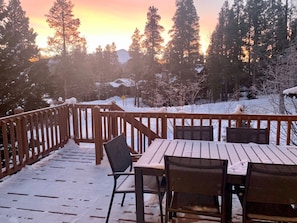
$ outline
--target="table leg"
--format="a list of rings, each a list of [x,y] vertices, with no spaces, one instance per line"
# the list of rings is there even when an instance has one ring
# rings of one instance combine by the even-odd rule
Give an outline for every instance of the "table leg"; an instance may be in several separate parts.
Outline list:
[[[140,168],[135,167],[135,187],[136,205],[136,222],[139,223],[144,223],[144,204],[143,187],[143,177],[142,172]]]
[[[226,204],[227,208],[226,206],[227,213],[226,214],[226,218],[227,222],[231,222],[232,220],[232,184],[227,184],[227,189]]]

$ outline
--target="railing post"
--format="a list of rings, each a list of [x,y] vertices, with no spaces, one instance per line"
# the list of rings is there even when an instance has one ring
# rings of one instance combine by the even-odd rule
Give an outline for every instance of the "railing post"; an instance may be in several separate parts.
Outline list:
[[[165,114],[161,114],[162,125],[161,129],[162,127],[162,131],[161,135],[162,133],[162,138],[166,139],[167,137],[167,115]]]
[[[100,164],[102,159],[103,159],[103,148],[102,131],[102,121],[101,123],[102,118],[100,112],[100,108],[99,106],[95,106],[93,112],[94,133],[95,135],[94,134],[95,149],[96,165],[98,165]]]
[[[61,139],[60,143],[61,145],[59,146],[64,146],[67,142],[70,137],[69,138],[69,133],[67,128],[69,120],[69,105],[67,105],[60,108],[58,110],[58,119],[59,125],[60,141]]]
[[[71,105],[70,109],[71,108],[72,109],[73,123],[73,133],[74,141],[78,144],[79,144],[78,127],[78,116],[77,107],[76,109],[75,105]]]

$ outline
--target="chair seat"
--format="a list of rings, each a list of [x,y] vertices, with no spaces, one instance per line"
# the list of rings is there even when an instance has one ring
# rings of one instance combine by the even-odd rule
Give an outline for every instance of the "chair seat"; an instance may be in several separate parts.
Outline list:
[[[259,219],[271,221],[290,222],[297,222],[297,209],[295,209],[290,205],[271,204],[263,203],[250,202],[246,207],[248,212],[248,217],[254,219]]]
[[[205,212],[209,213],[218,214],[220,213],[219,204],[217,197],[206,195],[193,194],[187,193],[183,193],[179,192],[173,194],[173,201],[171,207],[170,205],[170,209],[174,211],[183,210],[183,211],[188,210],[190,214],[191,213],[196,212],[197,214]]]
[[[122,183],[119,183],[117,189],[116,190],[117,193],[130,192],[135,192],[134,177],[134,175],[129,175],[127,176],[122,176],[120,180],[119,178],[118,181]]]
[[[160,188],[159,187],[159,185],[158,185],[156,180],[156,176],[154,176],[144,175],[143,178],[143,189],[144,193],[157,193],[158,191],[158,187],[161,193],[165,191],[165,186],[164,184],[162,188],[162,184]],[[117,180],[121,182],[118,186],[116,190],[116,193],[124,193],[122,192],[130,193],[134,193],[135,191],[135,176],[133,175],[130,175],[126,176],[122,176],[122,178],[121,180]],[[160,183],[162,178],[160,178]]]

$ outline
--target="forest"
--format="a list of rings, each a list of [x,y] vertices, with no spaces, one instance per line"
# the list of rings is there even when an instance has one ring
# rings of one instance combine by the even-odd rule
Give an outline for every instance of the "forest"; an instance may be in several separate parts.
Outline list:
[[[131,78],[135,83],[133,97],[150,106],[167,106],[192,104],[199,100],[215,101],[238,100],[244,88],[250,99],[256,98],[258,94],[279,94],[281,99],[282,90],[296,86],[297,60],[296,46],[297,16],[296,9],[290,0],[234,0],[231,5],[227,0],[221,8],[216,28],[212,34],[210,44],[206,56],[201,51],[199,28],[199,16],[192,0],[176,0],[176,10],[172,19],[173,25],[169,31],[170,37],[169,42],[165,43],[161,35],[164,31],[161,18],[155,6],[149,7],[146,16],[147,20],[144,26],[144,34],[137,27],[131,35],[131,43],[128,51],[130,58],[125,64],[121,64],[118,59],[116,44],[113,42],[103,47],[99,45],[94,54],[89,54],[86,49],[87,41],[79,31],[80,19],[74,17],[72,12],[74,5],[70,0],[56,0],[46,15],[46,21],[50,28],[54,30],[54,35],[48,38],[47,54],[43,56],[35,42],[37,34],[30,26],[29,19],[22,8],[19,0],[10,0],[7,4],[0,0],[0,54],[1,58],[0,63],[0,117],[13,114],[15,108],[20,107],[27,111],[48,106],[45,99],[69,98],[74,97],[79,101],[95,100],[102,96],[102,92],[109,89],[98,89],[98,83],[103,84],[119,78]]]

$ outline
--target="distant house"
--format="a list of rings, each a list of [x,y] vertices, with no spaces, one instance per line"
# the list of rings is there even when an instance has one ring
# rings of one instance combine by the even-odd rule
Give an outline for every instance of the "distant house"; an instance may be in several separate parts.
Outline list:
[[[120,78],[111,82],[103,83],[96,83],[96,84],[100,99],[104,99],[115,96],[130,95],[132,95],[135,87],[135,83],[132,79],[126,78]]]

